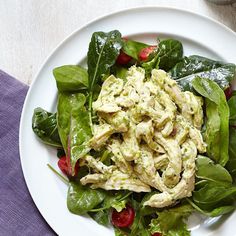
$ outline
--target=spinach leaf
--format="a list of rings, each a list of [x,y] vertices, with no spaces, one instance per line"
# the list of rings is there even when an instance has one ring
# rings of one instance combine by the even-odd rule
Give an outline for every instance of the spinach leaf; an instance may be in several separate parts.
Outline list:
[[[229,119],[230,125],[235,126],[236,126],[236,91],[234,91],[232,96],[228,101],[229,108],[230,110],[230,115]]]
[[[226,214],[234,210],[236,208],[232,205],[233,203],[233,199],[236,194],[236,188],[232,184],[232,179],[230,175],[226,169],[219,164],[215,164],[207,157],[201,156],[197,156],[196,167],[197,171],[196,172],[197,180],[195,189],[192,199],[187,199],[188,202],[198,211],[203,214],[211,217],[215,217],[221,215]]]
[[[219,184],[211,182],[208,182],[205,186],[198,190],[193,192],[193,200],[196,205],[202,209],[207,211],[211,211],[216,208],[223,206],[230,205],[232,205],[236,195],[236,187],[232,186],[219,185]]]
[[[196,177],[201,180],[207,180],[212,182],[221,184],[226,186],[230,186],[232,183],[232,178],[228,171],[225,168],[218,164],[214,164],[212,160],[207,157],[198,155],[197,157],[196,164]]]
[[[92,136],[88,116],[88,112],[84,106],[86,99],[84,95],[80,93],[71,94],[67,93],[59,93],[58,97],[57,114],[58,129],[61,141],[64,149],[68,158],[71,169],[70,171],[73,176],[74,174],[74,167],[78,159],[85,155],[85,154],[89,152],[90,148],[88,146],[88,142]]]
[[[200,213],[209,217],[215,217],[230,213],[231,212],[235,210],[235,206],[231,205],[226,206],[222,206],[214,209],[210,211],[207,211],[202,209],[195,204],[192,200],[188,199],[187,200],[196,211],[200,212]]]
[[[182,43],[177,40],[171,39],[168,39],[161,41],[158,46],[158,51],[157,53],[160,61],[159,64],[159,68],[164,70],[167,71],[168,71],[174,66],[182,59],[183,53],[183,48]]]
[[[104,199],[106,195],[103,190],[94,190],[87,186],[83,186],[79,183],[70,182],[69,185],[67,197],[67,206],[70,212],[71,212],[75,214],[82,215],[86,213],[101,203]]]
[[[230,82],[235,78],[236,74],[236,66],[233,64],[227,64],[222,62],[216,61],[203,57],[195,55],[191,55],[193,56],[186,57],[180,62],[176,64],[174,68],[171,69],[170,74],[173,79],[177,80],[178,84],[185,90],[192,90],[192,80],[197,76],[215,81],[223,90],[227,88]]]
[[[61,141],[59,136],[57,126],[57,122],[56,113],[54,114],[46,111],[41,108],[37,107],[39,108],[34,109],[34,113],[32,119],[32,128],[35,134],[40,138],[43,143],[56,147],[62,147]]]
[[[124,80],[125,82],[126,80],[128,69],[125,67],[120,66],[115,64],[115,65],[112,66],[111,70],[111,74],[112,74],[116,77]]]
[[[88,75],[87,70],[82,67],[78,65],[63,65],[65,66],[58,67],[53,70],[53,74],[55,78],[57,85],[58,91],[63,92],[78,92],[82,90],[86,90],[88,86]]]
[[[92,212],[98,212],[102,210],[107,210],[111,208],[117,209],[115,210],[119,212],[120,212],[126,207],[126,203],[127,203],[129,199],[129,195],[133,192],[122,191],[120,191],[116,193],[105,192],[107,193],[105,198],[102,204],[101,204],[100,208],[96,209],[93,209]]]
[[[130,40],[124,40],[124,42],[122,50],[128,55],[138,61],[139,59],[139,54],[141,50],[145,48],[151,46],[144,43],[139,42]]]
[[[192,82],[193,87],[201,96],[205,97],[206,105],[206,118],[207,116],[206,125],[206,130],[204,134],[204,138],[207,144],[207,155],[218,163],[223,166],[227,163],[228,159],[229,133],[229,108],[223,90],[213,81],[199,77],[196,77]]]
[[[183,203],[182,205],[159,212],[157,212],[158,218],[152,219],[151,223],[150,224],[150,231],[152,235],[156,232],[157,232],[161,233],[166,236],[190,236],[190,232],[187,230],[187,226],[184,221],[192,212],[193,210],[192,206],[189,204]]]
[[[90,212],[88,213],[92,218],[94,220],[99,224],[107,226],[109,223],[110,222],[109,217],[109,210],[101,210],[97,212]]]
[[[160,58],[157,53],[152,59],[146,62],[141,63],[141,67],[143,67],[145,71],[146,76],[150,76],[151,72],[153,69],[157,69],[159,68]]]
[[[89,121],[92,129],[92,107],[94,88],[100,81],[103,75],[109,74],[110,67],[114,65],[122,47],[123,43],[120,32],[116,30],[107,33],[103,32],[97,32],[93,33],[90,44],[89,43],[89,48],[87,56],[88,72],[89,82],[88,80],[89,88]]]
[[[158,69],[158,68],[162,69],[166,71],[170,70],[174,65],[182,59],[183,53],[183,48],[182,43],[178,41],[173,39],[168,39],[160,42],[158,46],[158,50],[150,55],[150,59],[149,60],[142,63],[141,64],[141,65],[145,70],[146,75],[149,76],[151,72],[151,70],[155,68]]]
[[[231,175],[235,178],[236,176],[236,129],[232,127],[230,128],[229,143],[229,160],[226,166],[226,167],[229,171]]]

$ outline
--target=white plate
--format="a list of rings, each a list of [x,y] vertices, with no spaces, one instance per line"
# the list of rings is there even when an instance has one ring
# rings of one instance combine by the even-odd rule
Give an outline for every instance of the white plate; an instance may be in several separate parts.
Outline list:
[[[34,108],[39,106],[50,111],[54,111],[56,106],[57,88],[52,73],[53,68],[66,64],[71,64],[84,63],[90,40],[92,33],[96,31],[109,31],[117,28],[123,35],[135,39],[151,43],[155,42],[156,37],[164,38],[171,37],[178,39],[183,43],[185,55],[196,54],[226,61],[232,62],[236,62],[236,34],[224,26],[205,17],[181,10],[169,8],[146,7],[127,10],[104,17],[92,22],[75,32],[59,45],[46,61],[37,75],[32,84],[27,95],[22,113],[20,129],[20,149],[21,161],[25,179],[29,190],[34,201],[42,215],[58,235],[74,235],[78,232],[79,235],[88,236],[94,235],[99,236],[109,236],[114,235],[112,230],[99,225],[91,219],[71,214],[67,209],[66,202],[66,198],[67,186],[47,168],[47,162],[57,168],[56,162],[57,160],[56,151],[39,142],[31,129],[31,120]],[[192,218],[190,224],[193,236],[212,235],[231,235],[236,232],[236,213],[224,218],[224,223],[220,225],[221,220],[215,223],[215,220],[207,220],[197,217]]]

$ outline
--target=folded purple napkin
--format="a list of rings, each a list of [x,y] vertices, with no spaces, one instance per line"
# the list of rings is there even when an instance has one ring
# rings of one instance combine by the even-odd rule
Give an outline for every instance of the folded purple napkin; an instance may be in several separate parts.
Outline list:
[[[0,70],[0,235],[3,236],[31,236],[43,235],[41,236],[56,235],[40,214],[33,202],[26,186],[21,168],[19,153],[19,125],[22,107],[29,86],[24,85],[10,76]]]

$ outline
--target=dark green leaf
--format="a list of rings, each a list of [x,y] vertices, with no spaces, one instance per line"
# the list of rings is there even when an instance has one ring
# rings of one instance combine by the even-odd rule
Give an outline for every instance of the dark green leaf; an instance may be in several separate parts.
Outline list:
[[[34,113],[32,119],[32,128],[34,132],[41,140],[43,142],[46,144],[56,147],[62,147],[60,138],[58,132],[57,125],[57,121],[56,114],[51,113],[46,111],[41,108],[36,108],[35,110],[34,108]]]
[[[89,88],[91,92],[93,90],[93,86],[101,79],[102,75],[107,74],[109,74],[109,70],[112,65],[114,65],[122,47],[122,41],[120,32],[116,30],[107,33],[101,32],[97,32],[93,33],[90,44],[89,43],[89,48],[87,56],[88,69],[89,81]]]
[[[235,126],[236,126],[236,91],[234,91],[232,96],[229,100],[228,103],[230,111],[230,115],[229,119],[230,125]]]
[[[159,68],[160,58],[157,53],[150,61],[144,62],[141,64],[141,68],[142,66],[145,70],[145,72],[146,76],[150,76],[151,72],[153,69],[157,69]]]
[[[196,164],[197,169],[196,172],[196,176],[198,179],[211,181],[217,183],[229,186],[232,184],[232,180],[231,176],[225,168],[218,164],[214,164],[212,160],[207,157],[201,156],[200,155],[197,157]]]
[[[216,208],[227,205],[231,205],[236,195],[236,187],[231,187],[223,185],[219,185],[218,183],[208,182],[204,187],[197,191],[193,191],[193,199],[194,203],[202,209],[208,211],[210,211]]]
[[[139,59],[139,54],[141,50],[147,47],[148,47],[150,46],[144,43],[139,42],[130,40],[124,40],[123,48],[122,49],[126,54],[135,59],[138,61]]]
[[[118,65],[114,65],[111,69],[111,73],[116,77],[124,80],[125,82],[127,75],[127,73],[128,69],[124,67]]]
[[[62,148],[58,148],[57,151],[57,157],[60,158],[66,155],[64,149]]]
[[[53,74],[55,78],[57,85],[58,90],[61,92],[78,92],[82,90],[86,90],[88,86],[88,75],[87,70],[77,65],[63,65],[65,66],[58,67],[53,70]]]
[[[89,212],[89,215],[98,223],[102,225],[103,225],[107,226],[109,223],[109,211],[107,210],[101,210],[97,212]]]
[[[210,211],[206,211],[202,209],[195,204],[194,204],[192,200],[188,199],[186,200],[191,204],[194,209],[200,213],[205,215],[209,217],[215,217],[230,213],[231,212],[235,210],[235,206],[231,205],[227,206],[222,206],[214,209]]]
[[[89,123],[92,129],[93,120],[92,122],[92,103],[94,99],[94,92],[95,88],[100,82],[100,81],[104,75],[108,75],[111,67],[114,65],[122,47],[123,43],[120,32],[116,30],[107,33],[101,32],[97,32],[93,33],[89,46],[89,49],[87,55],[88,72],[89,80],[89,99],[88,97],[89,103]]]
[[[58,115],[57,119],[58,121],[58,129],[61,141],[66,152],[67,156],[70,160],[72,176],[74,171],[74,167],[78,159],[85,155],[90,149],[88,146],[88,142],[92,136],[88,117],[88,113],[84,105],[86,99],[84,95],[79,93],[73,94],[63,93],[59,93],[58,98],[58,103],[57,107]]]
[[[160,69],[164,69],[162,70],[168,71],[174,66],[182,59],[183,53],[183,48],[182,43],[177,40],[172,39],[168,39],[160,42],[158,46],[158,56],[160,61],[159,66]]]
[[[232,176],[236,177],[236,129],[232,127],[230,128],[229,143],[229,160],[226,166],[226,167],[229,171]]]
[[[82,185],[78,183],[70,182],[69,185],[67,197],[67,206],[70,211],[71,212],[75,214],[82,215],[86,213],[98,205],[103,201],[106,196],[106,192],[105,194],[104,191],[98,190],[94,190],[87,186],[82,186]]]
[[[229,133],[229,108],[223,90],[213,81],[209,79],[199,78],[201,77],[196,77],[192,82],[193,88],[201,95],[206,98],[206,118],[207,116],[206,125],[206,130],[204,134],[204,138],[207,144],[207,152],[208,156],[223,166],[227,163],[228,159]]]
[[[191,81],[197,76],[204,78],[207,78],[216,82],[222,89],[226,89],[231,81],[235,78],[236,72],[236,66],[233,64],[227,64],[222,62],[216,61],[203,57],[195,55],[191,55],[193,56],[185,57],[182,61],[175,65],[175,67],[171,69],[170,73],[173,79],[177,80],[178,84],[185,90],[192,90],[192,86]]]

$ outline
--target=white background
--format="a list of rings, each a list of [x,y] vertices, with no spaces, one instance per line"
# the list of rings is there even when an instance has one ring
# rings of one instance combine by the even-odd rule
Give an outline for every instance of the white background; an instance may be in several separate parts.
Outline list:
[[[236,7],[228,6],[218,6],[203,0],[0,0],[0,68],[25,83],[30,84],[34,76],[39,69],[46,58],[51,52],[61,41],[75,30],[90,21],[100,16],[131,7],[145,6],[149,5],[162,6],[170,6],[192,11],[214,18],[232,29],[236,32]],[[158,22],[155,24],[158,26]]]

